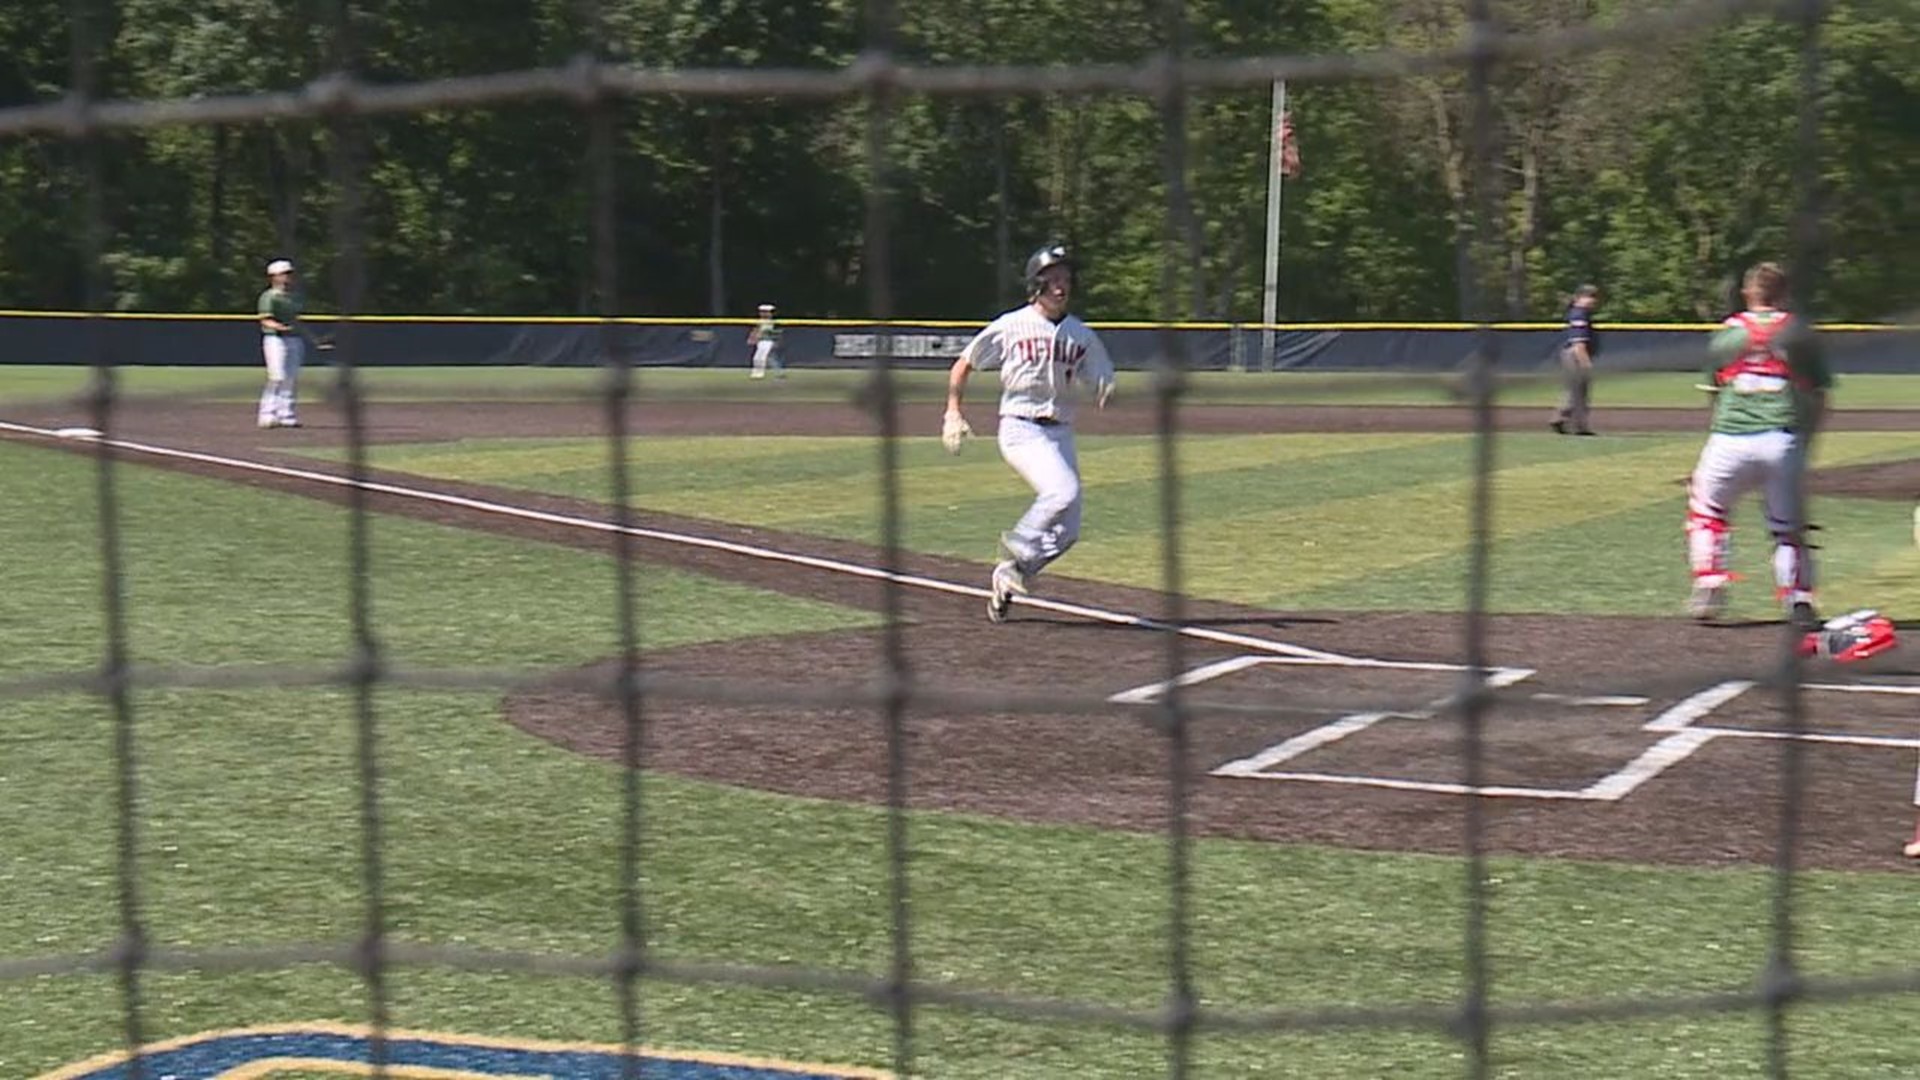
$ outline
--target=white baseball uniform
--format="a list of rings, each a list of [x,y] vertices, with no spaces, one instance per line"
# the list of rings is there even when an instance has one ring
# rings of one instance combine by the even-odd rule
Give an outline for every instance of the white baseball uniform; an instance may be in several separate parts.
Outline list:
[[[259,426],[288,425],[298,421],[296,408],[298,379],[304,362],[305,342],[300,336],[264,334],[262,338],[262,352],[268,379],[258,404],[257,415]]]
[[[305,341],[298,323],[304,307],[299,298],[286,289],[270,288],[260,295],[257,308],[260,317],[270,317],[290,328],[284,332],[262,328],[262,356],[268,377],[257,408],[257,423],[262,428],[298,425],[296,407],[298,379],[304,358]]]
[[[770,367],[777,377],[784,377],[784,368],[778,353],[779,326],[770,311],[763,310],[759,317],[759,321],[750,335],[750,342],[753,346],[751,378],[764,378]]]
[[[1003,313],[972,339],[961,354],[975,370],[999,370],[1002,392],[999,409],[998,444],[1004,459],[1036,492],[1035,500],[1004,540],[1021,573],[1031,576],[1064,553],[1079,538],[1082,496],[1072,425],[1074,398],[1082,389],[1095,394],[1112,383],[1115,374],[1110,356],[1097,335],[1071,313],[1055,324],[1034,303]]]

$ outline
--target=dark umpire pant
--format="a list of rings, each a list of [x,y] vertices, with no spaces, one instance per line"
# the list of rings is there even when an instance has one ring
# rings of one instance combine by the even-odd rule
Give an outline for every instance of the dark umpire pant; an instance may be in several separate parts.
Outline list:
[[[1592,375],[1590,361],[1583,363],[1573,349],[1563,347],[1560,354],[1564,375],[1565,388],[1561,405],[1556,414],[1554,424],[1557,430],[1579,432],[1591,431],[1589,412]]]

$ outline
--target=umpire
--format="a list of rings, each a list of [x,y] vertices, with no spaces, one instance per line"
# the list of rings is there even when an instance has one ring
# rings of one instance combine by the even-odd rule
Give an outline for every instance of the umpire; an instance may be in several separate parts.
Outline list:
[[[1599,351],[1598,337],[1592,323],[1592,313],[1599,300],[1600,289],[1594,284],[1582,284],[1576,291],[1567,311],[1564,336],[1558,353],[1565,373],[1565,391],[1562,402],[1550,425],[1556,433],[1590,436],[1597,434],[1591,429],[1589,416],[1592,361]]]

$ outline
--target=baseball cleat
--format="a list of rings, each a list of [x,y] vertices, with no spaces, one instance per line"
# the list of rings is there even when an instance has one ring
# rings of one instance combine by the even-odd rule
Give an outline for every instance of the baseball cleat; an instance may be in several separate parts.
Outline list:
[[[1004,560],[995,566],[991,578],[991,586],[988,604],[988,615],[991,622],[999,623],[1005,620],[1012,598],[1016,593],[1025,594],[1028,590],[1023,576],[1015,563],[1010,560]]]
[[[1725,607],[1725,596],[1723,587],[1696,585],[1693,590],[1688,601],[1688,611],[1691,617],[1697,621],[1711,621],[1719,618]]]
[[[1788,621],[1795,629],[1805,632],[1810,632],[1821,629],[1823,622],[1811,603],[1806,601],[1797,601],[1790,606],[1787,617]]]
[[[261,417],[256,421],[258,429],[271,429],[279,426],[277,421],[270,417]]]
[[[1920,859],[1920,836],[1904,845],[1903,854],[1910,859]]]

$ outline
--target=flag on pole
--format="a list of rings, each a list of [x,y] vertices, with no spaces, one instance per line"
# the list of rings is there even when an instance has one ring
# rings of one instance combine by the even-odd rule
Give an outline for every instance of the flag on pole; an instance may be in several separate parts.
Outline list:
[[[1301,169],[1301,163],[1291,111],[1282,112],[1276,136],[1280,146],[1280,153],[1278,159],[1278,169],[1283,176],[1290,179],[1298,177]]]

